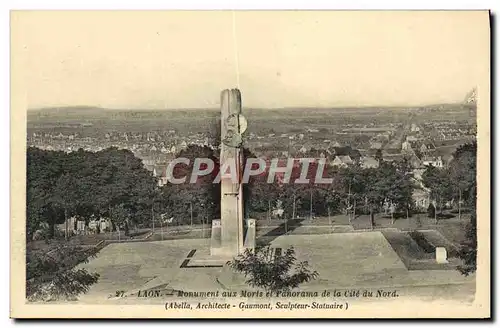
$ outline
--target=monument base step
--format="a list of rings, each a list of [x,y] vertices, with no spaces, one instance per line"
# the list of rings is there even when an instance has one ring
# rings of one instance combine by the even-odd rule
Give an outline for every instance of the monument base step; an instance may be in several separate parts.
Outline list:
[[[232,261],[233,257],[222,252],[213,254],[214,249],[212,249],[210,254],[207,252],[198,252],[194,254],[190,261],[189,266],[207,266],[209,267],[214,266],[226,266],[227,261]]]

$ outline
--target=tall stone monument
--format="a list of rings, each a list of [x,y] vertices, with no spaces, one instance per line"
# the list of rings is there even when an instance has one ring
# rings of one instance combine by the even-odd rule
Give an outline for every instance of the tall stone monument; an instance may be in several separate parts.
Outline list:
[[[242,114],[241,97],[241,92],[237,89],[227,89],[222,91],[221,96],[221,147],[220,151],[221,187],[221,216],[220,220],[213,220],[212,226],[211,255],[223,257],[232,257],[240,254],[243,250],[245,244],[254,245],[255,242],[244,242],[244,203],[242,183],[243,165],[242,136],[246,129],[247,124],[245,119]],[[253,229],[255,229],[255,222],[252,222]],[[254,239],[256,234],[252,234]]]

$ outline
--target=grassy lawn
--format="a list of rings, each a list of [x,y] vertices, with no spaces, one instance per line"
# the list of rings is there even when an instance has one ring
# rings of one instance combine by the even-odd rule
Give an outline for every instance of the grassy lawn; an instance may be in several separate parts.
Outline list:
[[[28,250],[40,250],[48,252],[54,248],[66,245],[94,246],[101,241],[115,241],[120,240],[124,242],[147,240],[151,241],[210,238],[211,232],[211,225],[193,224],[195,225],[171,225],[155,226],[154,233],[148,236],[152,229],[146,228],[131,230],[128,237],[123,233],[111,232],[93,235],[73,236],[67,241],[63,239],[54,239],[47,242],[43,240],[29,242],[27,246]],[[256,237],[262,241],[282,235],[319,234],[338,232],[348,232],[372,229],[369,215],[360,215],[350,221],[347,215],[333,215],[329,217],[316,217],[312,219],[306,217],[293,220],[265,219],[258,219]],[[455,245],[461,244],[465,238],[465,227],[469,218],[467,214],[462,216],[461,221],[455,216],[448,218],[439,219],[437,225],[433,218],[428,218],[426,214],[415,214],[409,218],[403,217],[392,222],[391,217],[378,213],[375,217],[375,224],[374,229],[384,230],[393,228],[402,231],[427,230],[435,230]]]
[[[437,225],[433,218],[428,218],[426,214],[415,214],[409,218],[399,218],[392,223],[391,217],[380,214],[375,215],[375,224],[374,229],[383,229],[392,228],[404,231],[423,230],[437,230],[453,243],[459,244],[465,239],[465,225],[468,223],[469,217],[464,215],[460,220],[456,217],[438,219]],[[303,233],[328,233],[333,232],[331,226],[337,227],[349,225],[349,218],[345,215],[336,215],[329,217],[317,217],[313,219],[307,218],[292,220],[287,220],[287,227],[285,227],[285,220],[259,220],[257,223],[257,231],[258,235],[264,235],[274,230],[276,234],[293,234],[293,230],[299,230]],[[369,215],[360,215],[350,221],[354,230],[371,230],[371,227]]]

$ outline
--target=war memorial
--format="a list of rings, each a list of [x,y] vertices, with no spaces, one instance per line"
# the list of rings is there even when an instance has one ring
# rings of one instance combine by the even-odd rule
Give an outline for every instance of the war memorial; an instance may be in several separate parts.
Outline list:
[[[207,309],[223,309],[231,299],[253,300],[257,309],[272,305],[262,290],[251,288],[245,283],[245,277],[232,271],[226,263],[247,249],[253,250],[260,245],[256,235],[256,220],[244,218],[243,212],[245,200],[241,180],[237,183],[221,169],[221,218],[212,220],[211,235],[209,239],[181,239],[175,240],[113,243],[101,250],[97,257],[81,267],[98,272],[102,279],[78,300],[83,303],[126,304],[162,304],[166,303],[172,309],[192,309],[196,304]],[[343,303],[325,303],[325,299],[348,300],[356,297],[363,301],[405,298],[431,300],[438,294],[451,299],[459,296],[472,300],[475,288],[474,278],[464,276],[449,266],[446,247],[437,247],[431,265],[412,266],[401,256],[387,240],[386,236],[397,231],[355,231],[345,226],[335,226],[320,234],[300,234],[300,225],[294,234],[285,234],[278,236],[267,243],[276,255],[280,255],[286,248],[293,247],[296,251],[298,260],[307,261],[319,274],[319,278],[303,284],[299,288],[271,296],[278,302],[274,306],[285,308],[310,308],[313,304],[296,302],[314,299],[316,308],[339,308]],[[236,167],[240,180],[243,161],[241,147],[247,122],[242,113],[240,90],[234,89],[221,91],[221,166],[228,161],[227,167]],[[405,238],[401,242],[411,242]]]

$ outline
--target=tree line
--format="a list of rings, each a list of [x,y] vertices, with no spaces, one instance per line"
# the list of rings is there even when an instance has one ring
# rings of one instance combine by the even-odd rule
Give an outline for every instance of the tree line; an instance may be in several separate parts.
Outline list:
[[[111,148],[95,153],[82,150],[70,153],[55,151],[47,151],[29,147],[27,151],[27,223],[27,234],[28,238],[43,226],[47,226],[47,238],[53,238],[56,231],[55,225],[67,222],[69,217],[75,216],[88,222],[90,219],[104,217],[111,219],[114,227],[141,222],[150,217],[151,209],[154,203],[157,182],[150,172],[145,169],[141,160],[135,157],[130,151]]]
[[[130,226],[141,226],[150,227],[156,221],[174,217],[177,224],[201,223],[210,224],[212,218],[220,218],[220,184],[211,183],[217,174],[218,154],[210,147],[190,146],[180,152],[177,156],[191,159],[190,165],[177,165],[174,171],[175,177],[190,176],[194,159],[198,157],[211,158],[217,165],[213,173],[199,178],[196,184],[169,184],[159,187],[157,179],[145,168],[141,160],[128,150],[109,148],[99,152],[78,151],[69,153],[28,148],[27,152],[26,229],[28,241],[36,231],[46,227],[46,238],[53,238],[56,232],[55,225],[66,222],[71,215],[87,222],[94,218],[110,218],[114,229],[124,229],[126,234]],[[386,210],[389,203],[391,217],[410,216],[417,210],[411,195],[418,186],[409,159],[403,159],[397,162],[387,162],[379,157],[379,168],[363,168],[358,165],[342,168],[326,166],[323,176],[334,179],[332,184],[315,184],[314,179],[318,165],[313,163],[309,165],[307,176],[312,181],[306,185],[293,183],[300,175],[300,167],[292,170],[290,183],[267,183],[267,172],[251,178],[248,184],[244,184],[245,202],[245,218],[265,217],[279,204],[282,210],[281,217],[288,219],[308,215],[322,216],[344,213],[353,218],[360,214],[370,215],[372,225],[376,225],[376,214]],[[460,251],[465,264],[460,268],[465,275],[475,270],[477,242],[476,223],[476,160],[477,144],[473,142],[458,147],[453,155],[453,159],[445,168],[427,167],[423,172],[421,181],[438,211],[442,212],[445,206],[468,210],[470,219],[466,229],[466,240]],[[244,149],[246,159],[254,156],[248,149]]]
[[[176,178],[191,175],[195,157],[211,158],[217,164],[213,173],[199,178],[195,184],[169,184],[159,187],[157,180],[131,151],[111,148],[98,152],[80,151],[69,153],[28,148],[27,156],[27,232],[30,237],[44,223],[48,228],[49,238],[54,236],[56,224],[64,223],[72,215],[88,221],[92,218],[109,218],[115,228],[127,229],[131,226],[150,226],[153,220],[174,218],[177,224],[206,223],[220,216],[220,184],[212,183],[218,173],[218,154],[209,147],[190,145],[176,156],[190,159],[190,165],[177,164],[173,173]],[[389,207],[393,218],[412,215],[417,209],[412,197],[414,190],[418,187],[408,158],[397,162],[387,162],[379,158],[379,168],[363,168],[358,165],[343,168],[324,166],[323,177],[334,179],[332,184],[322,184],[314,183],[319,164],[310,162],[307,174],[310,183],[302,184],[293,183],[300,177],[301,167],[294,167],[289,183],[267,183],[268,171],[252,177],[244,187],[246,217],[266,217],[279,203],[284,219],[310,215],[323,216],[345,213],[353,217],[360,214],[369,214],[374,225],[376,213],[387,212]],[[471,142],[456,149],[452,162],[445,168],[427,167],[422,175],[422,184],[430,191],[430,198],[440,212],[447,205],[472,207],[475,203],[476,167],[476,144]],[[244,149],[245,158],[255,157],[249,150]]]

